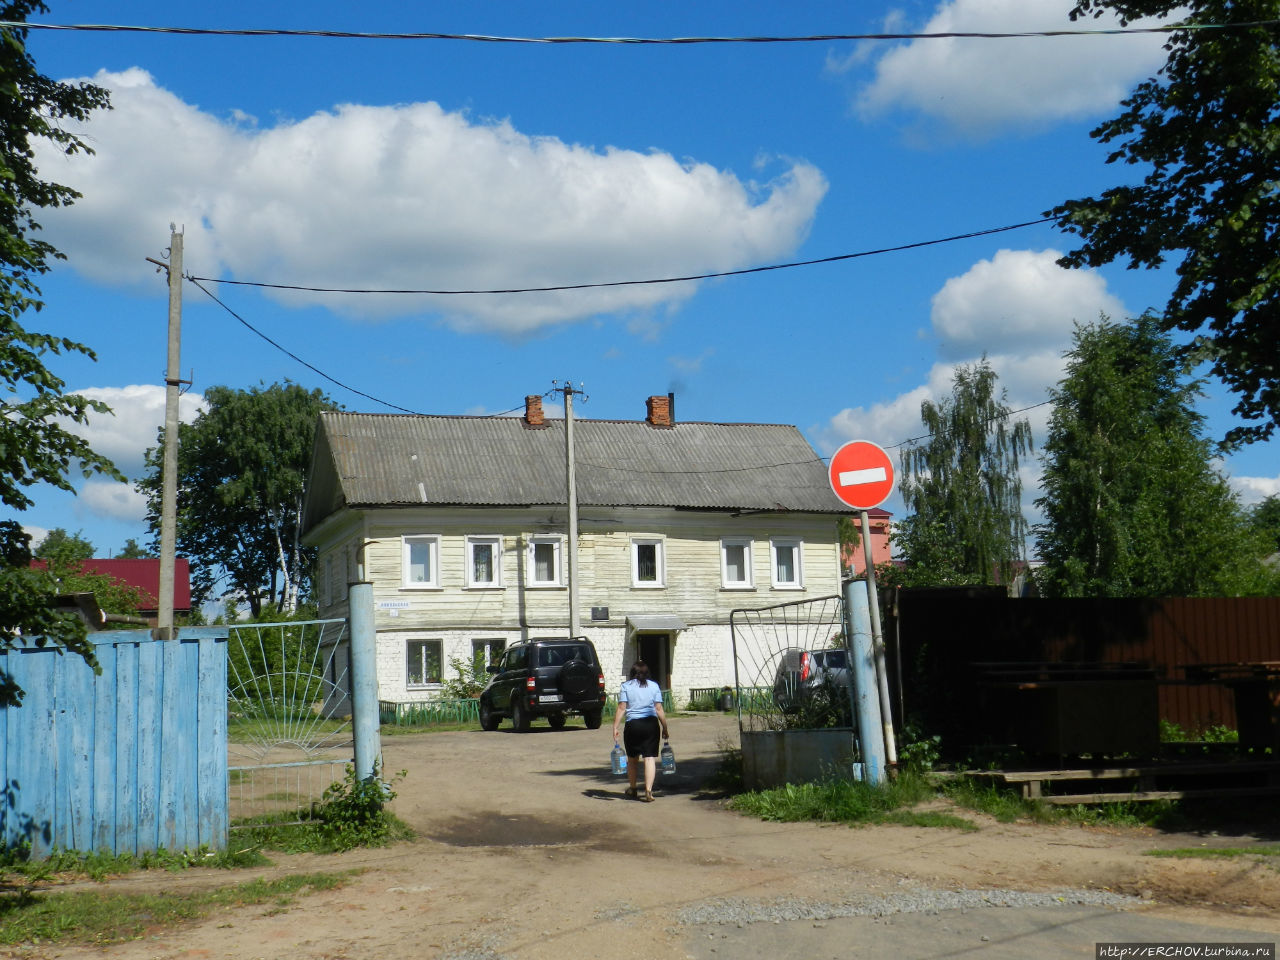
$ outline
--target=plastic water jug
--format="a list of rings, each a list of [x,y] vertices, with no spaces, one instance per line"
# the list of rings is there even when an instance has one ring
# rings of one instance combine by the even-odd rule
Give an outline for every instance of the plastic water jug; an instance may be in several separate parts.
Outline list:
[[[611,759],[611,770],[614,775],[624,775],[627,770],[627,757],[625,752],[616,741],[610,755]]]
[[[675,774],[676,770],[676,764],[673,750],[668,740],[664,742],[660,752],[660,764],[663,775]]]

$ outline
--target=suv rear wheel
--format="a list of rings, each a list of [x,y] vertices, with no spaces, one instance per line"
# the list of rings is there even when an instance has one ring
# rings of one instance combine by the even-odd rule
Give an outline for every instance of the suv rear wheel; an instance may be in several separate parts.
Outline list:
[[[588,729],[597,729],[601,727],[602,723],[602,710],[596,709],[594,710],[583,710],[582,714],[585,724]]]
[[[581,700],[589,695],[597,683],[596,671],[588,664],[581,660],[572,660],[562,665],[557,678],[557,686],[566,700]]]
[[[479,706],[479,720],[482,730],[487,731],[493,731],[497,729],[501,718],[493,709],[487,700],[481,699]]]
[[[512,700],[512,722],[513,728],[516,732],[523,733],[529,731],[530,721],[530,717],[528,712],[521,699],[517,697]]]

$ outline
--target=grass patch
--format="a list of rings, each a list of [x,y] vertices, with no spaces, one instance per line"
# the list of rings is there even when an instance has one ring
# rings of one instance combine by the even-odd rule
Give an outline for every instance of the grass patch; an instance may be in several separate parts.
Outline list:
[[[151,930],[202,919],[217,909],[271,903],[282,909],[292,904],[298,895],[337,888],[347,882],[349,874],[310,873],[271,880],[257,879],[243,884],[187,893],[137,894],[106,894],[90,892],[36,894],[29,891],[0,894],[0,943],[8,945],[55,942],[107,944],[139,939]]]
[[[258,844],[237,844],[234,839],[224,851],[213,851],[203,848],[193,851],[168,852],[163,850],[141,854],[84,853],[73,851],[55,851],[45,860],[30,860],[27,847],[0,850],[0,881],[9,876],[21,877],[32,883],[48,880],[55,876],[78,876],[97,881],[142,870],[157,869],[174,872],[196,866],[229,869],[262,866],[270,863],[258,850]]]
[[[781,822],[815,821],[854,824],[902,823],[916,826],[929,826],[967,829],[973,826],[962,818],[951,814],[909,809],[922,802],[934,799],[936,792],[930,781],[921,775],[905,774],[878,787],[864,782],[838,779],[816,783],[792,784],[773,789],[741,793],[730,801],[730,808],[765,820]]]

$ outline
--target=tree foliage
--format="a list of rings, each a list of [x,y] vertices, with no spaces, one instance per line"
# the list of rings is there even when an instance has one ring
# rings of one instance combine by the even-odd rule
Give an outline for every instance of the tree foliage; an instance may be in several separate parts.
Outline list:
[[[241,597],[257,620],[267,604],[276,603],[288,614],[308,590],[315,553],[300,544],[302,501],[318,413],[334,406],[320,390],[308,391],[295,384],[274,384],[270,387],[243,390],[215,386],[204,393],[208,408],[191,423],[179,428],[177,546],[191,561],[193,594],[200,603],[217,593]],[[157,447],[148,452],[147,473],[137,484],[148,500],[148,518],[153,534],[159,535],[163,436]]]
[[[35,559],[43,561],[44,568],[56,583],[58,592],[62,594],[92,593],[101,610],[110,614],[135,615],[144,602],[144,595],[139,587],[123,583],[108,575],[97,573],[86,562],[92,560],[96,551],[94,545],[78,533],[71,534],[62,528],[53,528],[34,550]]]
[[[957,368],[951,398],[921,404],[921,417],[929,438],[921,445],[903,450],[901,492],[910,515],[897,525],[893,537],[906,568],[902,579],[905,585],[1011,583],[1016,565],[1025,558],[1024,543],[1028,530],[1021,508],[1020,460],[1033,449],[1030,425],[1025,419],[1011,423],[1005,395],[985,357],[977,364]]]
[[[1268,438],[1280,420],[1280,361],[1275,338],[1280,326],[1280,50],[1274,25],[1240,29],[1175,31],[1168,36],[1168,59],[1158,76],[1141,83],[1123,103],[1123,113],[1093,130],[1091,137],[1113,147],[1107,161],[1139,166],[1147,171],[1140,183],[1116,186],[1095,197],[1071,200],[1049,211],[1065,230],[1081,235],[1084,243],[1058,262],[1065,266],[1096,266],[1127,258],[1130,268],[1154,268],[1171,259],[1176,262],[1177,281],[1160,322],[1166,331],[1181,330],[1200,334],[1194,346],[1213,363],[1212,369],[1239,398],[1234,411],[1247,423],[1228,432],[1227,441],[1253,441]],[[1077,0],[1071,18],[1117,12],[1125,22],[1141,17],[1171,15],[1186,23],[1222,24],[1280,20],[1280,0]]]
[[[8,26],[0,32],[0,228],[0,504],[17,512],[33,506],[27,488],[43,482],[70,492],[69,472],[77,469],[87,476],[102,472],[121,479],[109,460],[94,453],[86,441],[68,430],[66,424],[84,424],[91,411],[107,412],[102,403],[64,392],[65,383],[45,366],[46,358],[63,354],[94,355],[89,348],[69,339],[27,329],[19,320],[26,311],[38,311],[42,305],[35,277],[49,270],[49,261],[62,255],[38,236],[37,209],[69,205],[79,195],[71,188],[40,178],[33,162],[33,141],[47,141],[69,156],[88,147],[63,127],[63,120],[86,121],[93,110],[108,106],[108,91],[89,83],[62,84],[40,74],[25,47],[26,29]],[[16,520],[0,521],[0,649],[11,647],[21,635],[71,650],[93,663],[92,647],[86,642],[84,626],[75,614],[54,609],[57,586],[46,573],[30,569],[30,538]],[[0,20],[21,23],[33,12],[48,11],[40,2],[0,2]],[[0,704],[19,703],[23,692],[8,677],[0,673]]]
[[[1047,596],[1204,596],[1262,592],[1261,548],[1252,533],[1226,480],[1213,465],[1214,445],[1203,436],[1203,417],[1193,408],[1201,384],[1191,378],[1170,337],[1159,329],[1158,321],[1149,315],[1127,324],[1099,323],[1077,328],[1067,359],[1066,375],[1052,393],[1054,405],[1045,449],[1044,496],[1037,501],[1045,520],[1035,528],[1041,567],[1036,581]]]

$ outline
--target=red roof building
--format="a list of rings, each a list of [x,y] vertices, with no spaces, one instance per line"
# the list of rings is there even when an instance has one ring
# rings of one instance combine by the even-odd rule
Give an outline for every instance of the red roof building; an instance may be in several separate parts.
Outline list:
[[[160,568],[160,560],[155,558],[143,559],[91,559],[81,562],[80,573],[107,576],[121,584],[138,588],[141,595],[138,616],[153,618],[158,615],[158,603]],[[189,561],[185,558],[175,558],[174,614],[188,614],[191,609],[191,597]],[[31,566],[41,570],[46,567],[46,560],[34,559]]]

